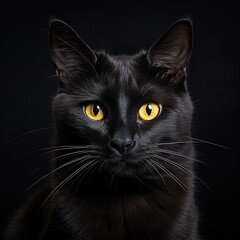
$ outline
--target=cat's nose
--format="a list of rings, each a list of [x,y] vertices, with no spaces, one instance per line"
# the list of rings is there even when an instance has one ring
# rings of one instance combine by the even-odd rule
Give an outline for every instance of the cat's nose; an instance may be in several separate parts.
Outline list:
[[[118,139],[113,139],[110,143],[112,147],[113,148],[119,152],[121,154],[126,154],[128,150],[134,146],[135,145],[135,141],[131,140],[133,139],[127,138],[120,138]]]

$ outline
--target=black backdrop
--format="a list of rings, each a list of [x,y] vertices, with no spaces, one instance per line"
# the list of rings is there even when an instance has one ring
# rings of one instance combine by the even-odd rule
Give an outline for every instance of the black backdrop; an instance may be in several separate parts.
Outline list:
[[[206,239],[239,239],[239,178],[238,174],[239,168],[239,107],[240,103],[239,98],[240,83],[239,74],[239,18],[237,14],[237,6],[230,2],[196,1],[153,1],[149,0],[144,2],[139,1],[117,2],[94,2],[71,4],[70,2],[63,4],[58,3],[44,4],[40,2],[22,3],[10,3],[1,6],[0,51],[0,146],[1,150],[0,179],[0,210],[1,228],[4,229],[8,220],[28,197],[41,186],[42,182],[28,190],[29,186],[47,172],[48,165],[37,168],[50,160],[46,155],[39,156],[46,151],[41,149],[51,146],[52,127],[51,102],[56,92],[57,86],[56,78],[50,76],[55,74],[48,47],[48,36],[47,32],[49,17],[57,17],[68,22],[93,49],[101,49],[106,48],[108,52],[115,54],[122,53],[135,53],[138,49],[147,48],[175,21],[184,17],[189,17],[193,20],[194,28],[194,50],[192,55],[188,85],[195,104],[195,111],[193,125],[193,136],[208,141],[229,147],[231,149],[226,149],[208,144],[197,144],[197,158],[210,167],[200,164],[196,165],[197,174],[208,187],[201,183],[197,183],[197,200],[199,205],[201,220],[200,229],[202,236]]]

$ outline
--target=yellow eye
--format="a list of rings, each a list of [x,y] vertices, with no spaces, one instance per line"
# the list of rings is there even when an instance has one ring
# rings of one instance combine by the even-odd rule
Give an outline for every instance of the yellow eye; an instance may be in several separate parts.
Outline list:
[[[105,116],[104,117],[104,113],[103,110],[99,104],[95,103],[90,103],[86,105],[84,111],[85,109],[85,112],[86,116],[92,120],[99,121],[103,120]]]
[[[139,110],[139,116],[141,120],[148,121],[152,120],[158,116],[161,112],[162,107],[160,107],[162,106],[155,103],[147,103],[143,105],[142,105],[140,109]]]

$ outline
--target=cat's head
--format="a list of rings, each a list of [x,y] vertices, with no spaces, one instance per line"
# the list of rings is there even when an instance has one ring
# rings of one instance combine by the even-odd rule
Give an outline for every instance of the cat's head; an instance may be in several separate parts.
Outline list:
[[[144,51],[132,56],[123,55],[119,56],[112,56],[102,52],[95,52],[64,22],[57,20],[52,21],[50,25],[50,44],[52,56],[56,67],[57,76],[59,80],[59,90],[54,102],[54,111],[56,131],[56,146],[70,147],[67,157],[72,156],[71,161],[75,164],[79,163],[82,169],[91,171],[92,169],[104,175],[126,177],[134,177],[141,178],[145,175],[152,175],[157,170],[163,155],[159,155],[159,149],[166,149],[169,145],[176,153],[186,145],[177,144],[173,145],[170,144],[188,140],[190,136],[190,128],[192,112],[192,105],[186,87],[186,80],[190,55],[192,50],[192,25],[189,20],[183,19],[172,25],[169,29],[148,51]],[[67,161],[63,159],[59,159],[57,167]]]

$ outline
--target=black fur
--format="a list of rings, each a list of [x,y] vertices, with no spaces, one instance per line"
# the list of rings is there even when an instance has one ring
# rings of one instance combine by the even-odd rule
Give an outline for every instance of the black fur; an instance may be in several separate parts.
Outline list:
[[[93,52],[68,25],[61,21],[55,20],[50,23],[50,45],[59,81],[59,91],[54,101],[55,143],[56,151],[48,186],[28,203],[15,218],[7,233],[6,240],[31,239],[118,240],[197,240],[197,213],[194,201],[194,150],[191,140],[191,120],[193,107],[185,85],[192,46],[192,26],[190,20],[182,20],[174,24],[149,51],[143,51],[133,56],[111,56],[103,52]],[[144,104],[151,102],[161,104],[163,110],[158,117],[150,121],[144,121],[138,118],[138,110]],[[106,117],[101,121],[92,121],[84,114],[84,107],[91,102],[97,102],[102,107]]]

